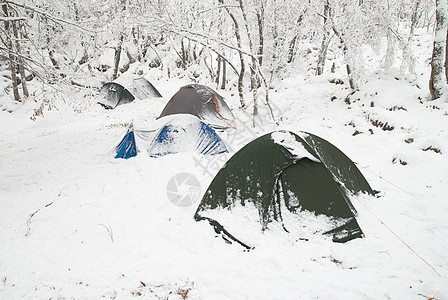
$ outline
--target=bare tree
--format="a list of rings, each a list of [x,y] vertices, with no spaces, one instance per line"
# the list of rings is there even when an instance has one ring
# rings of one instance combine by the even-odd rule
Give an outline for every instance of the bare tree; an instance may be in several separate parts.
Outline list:
[[[221,71],[221,67],[223,60],[221,56],[218,56],[217,59],[217,67],[216,76],[214,74],[212,75],[216,77],[215,80],[215,82],[218,86],[220,82],[220,76],[219,76]]]
[[[238,53],[240,60],[240,69],[238,77],[238,89],[241,107],[244,108],[246,105],[244,99],[244,82],[245,66],[244,55],[240,49]],[[233,24],[234,32],[235,37],[237,42],[237,47],[242,50],[242,42],[239,24],[235,16],[230,10],[227,6],[224,6],[226,11],[231,19]],[[218,0],[220,4],[224,4],[224,0]]]
[[[295,34],[291,40],[289,44],[288,53],[288,58],[287,62],[290,63],[292,63],[294,59],[295,51],[296,43],[297,45],[298,34]]]
[[[412,43],[414,35],[414,32],[419,20],[419,14],[420,6],[422,1],[421,0],[417,0],[415,4],[413,12],[411,18],[411,22],[408,39],[407,40],[404,44],[403,47],[403,58],[402,63],[400,69],[401,73],[404,73],[407,64],[408,69],[410,73],[415,74],[415,59],[410,50],[410,47]]]
[[[11,43],[8,47],[1,47],[0,51],[1,55],[7,57],[11,54],[14,59],[13,63],[16,71],[15,80],[22,90],[25,97],[29,94],[27,82],[35,78],[46,84],[64,81],[68,83],[72,82],[66,77],[82,63],[72,64],[75,60],[78,49],[73,49],[69,41],[74,42],[78,33],[89,33],[89,40],[95,31],[94,29],[88,29],[75,21],[71,18],[79,19],[87,14],[81,16],[82,10],[77,8],[85,8],[83,4],[76,7],[77,13],[72,13],[71,6],[65,3],[55,7],[51,1],[31,1],[25,2],[21,1],[1,0],[2,10],[2,18],[6,9],[9,15],[6,21],[10,24],[5,24],[8,34],[2,40],[5,45]],[[80,59],[83,63],[90,58]],[[87,21],[82,24],[87,25]]]
[[[264,45],[264,37],[265,17],[265,7],[264,0],[260,0],[260,6],[256,9],[256,13],[258,32],[258,48],[257,53],[259,67],[263,65]]]
[[[445,50],[446,44],[446,33],[447,23],[446,18],[447,0],[436,0],[436,21],[435,34],[433,46],[433,50],[431,62],[431,72],[429,84],[429,88],[432,100],[437,99],[442,95],[443,88],[443,84],[447,82],[443,78],[444,61],[446,58]]]
[[[114,52],[114,63],[112,76],[112,80],[114,80],[118,77],[118,73],[121,55],[122,50],[122,46],[124,37],[124,33],[120,33],[119,38],[115,47]]]
[[[330,9],[329,0],[325,0],[324,4],[323,19],[323,35],[322,40],[321,47],[319,51],[317,65],[316,74],[318,75],[322,75],[324,70],[327,52],[330,41],[329,30],[328,32],[327,26],[327,22],[330,16]]]
[[[346,42],[344,34],[339,31],[339,29],[337,29],[334,21],[334,17],[330,14],[329,15],[329,19],[331,22],[332,29],[335,34],[339,39],[341,44],[346,66],[346,70],[349,81],[349,85],[352,90],[356,90],[357,88],[356,83],[354,78],[353,69],[350,63],[348,56],[349,47]]]
[[[346,69],[347,74],[349,81],[349,85],[352,90],[356,90],[357,88],[353,74],[352,67],[348,60],[347,55],[348,57],[347,51],[348,53],[348,47],[342,34],[334,27],[333,26],[333,30],[337,37],[338,36],[339,37],[341,45],[342,45],[344,57],[345,57]]]
[[[29,93],[28,91],[25,72],[24,67],[24,62],[21,53],[21,49],[19,40],[22,36],[19,36],[18,25],[20,29],[20,24],[21,23],[17,24],[19,22],[13,22],[13,30],[15,41],[16,52],[19,54],[17,58],[19,72],[21,76],[21,83],[23,94],[25,97],[29,97]],[[21,31],[20,34],[21,35]]]
[[[296,50],[296,47],[299,36],[298,30],[294,30],[294,28],[298,28],[301,27],[304,19],[304,16],[307,12],[307,7],[305,6],[304,10],[300,12],[296,22],[295,26],[291,26],[295,32],[294,31],[293,36],[291,39],[289,43],[288,50],[287,62],[288,64],[293,63]]]
[[[445,74],[447,85],[448,83],[448,27],[447,30],[446,40],[445,55]]]
[[[16,57],[14,55],[14,51],[11,33],[11,22],[14,23],[14,20],[10,21],[11,17],[9,5],[3,1],[1,2],[4,19],[4,31],[6,36],[3,42],[6,46],[8,54],[9,63],[11,74],[12,85],[14,97],[15,101],[21,101],[18,86],[18,81],[16,73],[17,69]]]
[[[226,61],[224,60],[222,60],[222,74],[221,89],[225,89],[226,85],[227,78],[226,77]]]
[[[116,45],[114,51],[114,64],[113,69],[112,80],[114,80],[118,77],[118,73],[121,55],[123,42],[124,38],[124,30],[123,28],[119,34],[119,37]],[[125,0],[121,0],[120,14],[120,18],[122,22],[124,12],[126,9],[126,2]]]
[[[258,106],[257,91],[260,85],[259,72],[258,65],[259,67],[259,59],[257,62],[257,56],[253,55],[254,51],[254,43],[252,34],[249,26],[249,22],[245,5],[244,0],[239,0],[239,7],[241,11],[243,18],[244,25],[246,29],[247,36],[249,44],[249,49],[252,54],[251,59],[252,62],[250,67],[251,69],[251,88],[253,96],[253,125],[255,128],[255,118],[258,114]]]

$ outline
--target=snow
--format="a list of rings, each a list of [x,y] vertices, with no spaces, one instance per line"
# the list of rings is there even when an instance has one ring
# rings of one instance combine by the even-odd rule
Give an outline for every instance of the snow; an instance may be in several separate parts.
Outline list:
[[[284,146],[292,154],[299,159],[306,158],[307,158],[313,161],[320,163],[320,160],[315,157],[314,156],[314,155],[307,151],[303,145],[300,142],[296,141],[295,137],[290,133],[288,132],[273,132],[271,135],[272,140],[277,144]]]
[[[127,125],[133,120],[137,129],[149,129],[171,96],[189,79],[167,78],[158,70],[144,74],[166,97],[140,100],[109,110],[102,109],[94,96],[82,92],[65,95],[51,89],[34,99],[49,99],[42,115],[36,115],[34,121],[30,119],[39,105],[31,98],[22,104],[11,103],[8,96],[2,96],[0,115],[0,299],[127,299],[131,298],[154,299],[209,299],[437,299],[448,299],[448,222],[448,205],[446,189],[448,185],[448,103],[439,100],[426,102],[429,69],[424,62],[430,55],[429,46],[420,55],[417,81],[398,80],[389,74],[373,70],[367,81],[347,104],[344,100],[349,92],[345,86],[329,83],[329,79],[344,75],[343,70],[318,77],[296,74],[276,83],[269,96],[280,125],[276,126],[269,119],[266,107],[261,104],[257,128],[251,128],[250,107],[241,111],[236,91],[220,91],[236,116],[236,128],[218,132],[232,153],[206,157],[193,153],[179,153],[155,159],[141,154],[128,160],[114,159],[110,153],[124,135]],[[198,179],[202,195],[226,160],[248,142],[268,132],[280,129],[313,133],[331,142],[355,162],[372,187],[380,192],[380,197],[357,196],[351,200],[358,212],[357,219],[366,237],[343,244],[332,243],[330,238],[291,226],[296,216],[285,216],[290,234],[274,223],[265,232],[247,231],[256,245],[255,249],[246,252],[240,245],[226,244],[206,222],[195,222],[193,218],[199,199],[190,207],[180,207],[170,202],[167,193],[167,183],[177,173],[190,173]],[[299,215],[314,228],[313,222],[327,222],[311,215]],[[394,126],[394,130],[385,130],[372,124],[374,120]]]

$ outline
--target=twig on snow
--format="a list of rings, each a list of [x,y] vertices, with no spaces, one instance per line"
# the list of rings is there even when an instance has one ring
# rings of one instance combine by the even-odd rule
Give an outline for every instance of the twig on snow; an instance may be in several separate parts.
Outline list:
[[[30,214],[29,218],[28,218],[26,223],[27,227],[27,234],[26,232],[25,236],[29,236],[31,231],[31,223],[32,219],[36,213],[37,213],[42,209],[50,206],[55,202],[53,201],[47,204],[43,207]],[[58,197],[60,197],[62,192],[64,189],[63,187],[59,192],[57,196]]]
[[[27,225],[27,234],[26,232],[25,236],[29,236],[31,229],[31,220],[35,214],[39,212],[40,210],[49,206],[53,204],[53,202],[46,204],[45,206],[41,208],[30,214],[29,218],[28,218],[26,223]]]
[[[104,227],[107,231],[112,243],[114,243],[113,231],[111,226],[109,222],[108,221],[108,226],[107,226],[103,224],[97,224],[100,226]]]

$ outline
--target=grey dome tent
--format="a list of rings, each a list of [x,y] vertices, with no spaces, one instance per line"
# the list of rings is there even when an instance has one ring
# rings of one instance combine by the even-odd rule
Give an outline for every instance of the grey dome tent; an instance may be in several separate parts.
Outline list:
[[[265,230],[271,222],[278,221],[287,232],[291,227],[300,228],[307,225],[293,222],[287,226],[284,223],[284,216],[294,216],[307,213],[327,216],[332,222],[325,228],[320,228],[321,233],[332,236],[334,242],[343,242],[362,237],[363,233],[355,218],[356,212],[350,200],[350,194],[365,193],[373,196],[373,191],[361,173],[349,158],[329,142],[317,136],[301,131],[299,135],[286,131],[278,131],[260,137],[248,144],[231,157],[215,177],[205,193],[194,216],[197,221],[206,220],[229,242],[237,242],[248,248],[247,243],[240,240],[239,235],[249,224],[238,214],[232,214],[219,218],[221,212],[237,210],[240,211],[259,210],[250,214],[258,216],[261,229]],[[240,218],[237,226],[230,229],[229,219]]]
[[[233,123],[234,117],[230,109],[222,96],[217,93],[212,89],[206,86],[198,84],[190,84],[180,88],[180,89],[170,100],[166,105],[159,117],[160,118],[168,115],[179,114],[190,114],[194,115],[212,127],[217,128],[224,128],[233,127]]]
[[[132,102],[135,98],[128,90],[121,85],[117,83],[113,82],[105,83],[101,89],[100,96],[102,100],[98,102],[102,106],[107,109],[112,109],[120,105]]]
[[[137,98],[141,99],[152,98],[163,97],[160,93],[149,81],[142,77],[139,77],[134,79],[133,80],[132,88],[131,86],[130,89],[131,93]]]
[[[100,92],[101,101],[97,102],[102,106],[107,109],[113,109],[119,105],[126,104],[132,102],[136,98],[143,99],[153,97],[162,97],[158,91],[149,81],[142,77],[133,79],[132,85],[131,83],[128,89],[122,85],[116,82],[109,82],[104,84]]]

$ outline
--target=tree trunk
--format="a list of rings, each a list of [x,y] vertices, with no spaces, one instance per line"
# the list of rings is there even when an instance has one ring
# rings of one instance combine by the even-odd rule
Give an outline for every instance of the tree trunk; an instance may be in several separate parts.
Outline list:
[[[260,1],[260,10],[257,10],[256,14],[257,18],[258,32],[258,48],[257,53],[259,66],[262,66],[263,61],[264,43],[264,5],[263,1],[264,0]]]
[[[16,101],[21,102],[21,100],[19,92],[17,79],[16,70],[16,66],[14,60],[14,58],[12,54],[9,55],[10,68],[11,72],[12,86],[13,90],[14,98]]]
[[[256,88],[252,90],[253,96],[253,126],[254,128],[256,124],[255,123],[256,116],[258,116],[258,97],[257,99],[258,93],[258,88],[257,90]]]
[[[26,97],[30,96],[28,91],[26,77],[24,68],[24,64],[23,60],[21,56],[21,49],[19,41],[19,35],[16,22],[13,22],[12,24],[14,36],[16,40],[15,45],[16,45],[17,59],[18,64],[19,72],[21,76],[21,83],[24,97],[25,96]]]
[[[258,106],[257,91],[259,86],[258,81],[259,81],[257,75],[256,68],[257,70],[257,62],[256,58],[252,55],[252,61],[250,70],[251,74],[250,76],[251,82],[251,89],[253,97],[253,127],[255,127],[255,119],[257,115],[258,117]],[[246,11],[245,9],[243,0],[239,0],[240,7],[243,17],[245,26],[248,38],[250,51],[253,53],[253,45],[252,38],[250,33],[248,21]]]
[[[275,118],[272,108],[270,104],[269,93],[269,88],[267,88],[266,91],[265,99],[266,105],[267,105],[271,115],[271,117],[275,124],[278,125],[278,123],[275,119]]]
[[[226,87],[226,63],[223,59],[222,64],[222,76],[221,89],[225,89]]]
[[[218,56],[217,60],[218,64],[217,69],[217,75],[215,79],[216,85],[219,86],[220,75],[221,71],[221,65],[223,61],[221,57],[222,56]]]
[[[241,108],[244,108],[246,105],[244,99],[244,80],[245,68],[245,64],[243,55],[241,51],[239,51],[240,61],[241,66],[240,68],[240,72],[238,78],[238,91],[240,100]]]
[[[73,2],[74,13],[75,17],[74,16],[75,21],[79,21],[80,19],[79,14],[79,10],[76,2]]]
[[[325,32],[324,35],[322,39],[321,48],[318,55],[317,67],[316,71],[316,75],[322,75],[324,72],[325,63],[326,59],[327,52],[330,40],[328,35]]]
[[[447,30],[446,40],[445,55],[445,74],[447,85],[448,83],[448,27]]]
[[[412,43],[414,34],[415,27],[416,27],[419,19],[418,15],[419,13],[419,9],[421,4],[421,0],[417,0],[413,12],[411,19],[411,25],[408,39],[406,43],[403,47],[403,51],[402,55],[403,55],[402,63],[400,69],[400,73],[404,74],[407,65],[408,69],[411,74],[415,74],[415,59],[414,57],[410,51],[410,47]]]
[[[352,90],[356,90],[357,88],[355,80],[353,76],[352,69],[352,68],[349,62],[347,53],[348,51],[348,47],[343,37],[335,27],[333,26],[332,28],[337,37],[340,39],[340,43],[342,44],[343,48],[343,52],[345,60],[346,66],[347,75],[349,80],[349,85]]]
[[[51,46],[52,34],[52,32],[50,32],[50,29],[52,29],[54,33],[56,27],[52,26],[50,27],[47,17],[44,17],[44,20],[47,25],[45,27],[45,37],[47,45],[46,46],[48,52],[49,58],[52,64],[55,69],[59,69],[59,67],[58,62],[54,56],[54,51]],[[52,74],[53,76],[55,75],[53,74]]]
[[[87,62],[88,60],[88,53],[84,42],[81,42],[81,46],[83,47],[83,55],[79,61],[78,60],[78,65],[81,65]]]
[[[296,41],[298,37],[297,33],[292,39],[289,44],[288,53],[287,63],[292,63],[294,59],[294,57]]]
[[[121,28],[119,37],[118,42],[115,48],[114,57],[114,65],[113,69],[112,80],[114,80],[118,78],[118,74],[120,61],[121,57],[122,47],[124,39],[124,32],[123,28]],[[126,2],[125,0],[121,0],[121,2],[120,21],[123,22],[123,13],[126,9]]]
[[[347,61],[346,63],[346,67],[347,73],[349,80],[349,85],[352,90],[356,90],[357,87],[356,86],[355,81],[353,77],[352,70],[350,65]],[[344,55],[346,51],[345,49],[344,53]]]
[[[6,41],[9,55],[8,56],[9,63],[11,72],[12,87],[13,89],[14,99],[17,101],[21,101],[18,86],[16,71],[17,68],[15,58],[13,54],[13,45],[12,41],[10,37],[11,36],[10,29],[10,24],[8,20],[5,20],[4,23],[5,27],[4,29],[7,34]],[[8,18],[9,16],[8,6],[6,3],[2,3],[2,8],[4,17]]]
[[[295,34],[293,38],[291,40],[289,44],[288,53],[287,63],[292,63],[294,59],[296,42],[298,37],[298,34]],[[298,17],[297,21],[297,25],[300,26],[303,20],[303,14],[302,14]]]
[[[431,62],[431,72],[429,84],[429,88],[431,96],[433,100],[438,99],[442,95],[443,89],[443,84],[445,81],[443,78],[444,61],[446,57],[445,53],[446,39],[446,18],[447,0],[436,0],[436,24],[434,41],[433,46],[433,50]]]
[[[323,31],[323,36],[321,46],[321,48],[318,55],[318,59],[316,73],[318,75],[322,75],[324,71],[325,64],[328,46],[330,41],[329,34],[329,33],[326,27],[330,12],[329,2],[330,1],[326,0],[324,6],[324,10]]]
[[[182,69],[186,70],[187,66],[187,53],[185,49],[185,46],[184,41],[185,40],[181,39],[181,58],[182,62],[181,63]]]
[[[212,81],[214,81],[216,77],[214,73],[213,66],[213,58],[210,54],[210,66],[207,62],[207,56],[204,56],[203,60],[206,67],[209,72],[210,77]]]
[[[121,56],[122,46],[123,41],[124,37],[123,34],[120,34],[119,39],[117,45],[115,49],[114,58],[114,65],[112,77],[112,80],[115,80],[118,76],[119,65]]]
[[[244,99],[244,84],[245,64],[244,57],[242,52],[238,51],[239,56],[240,60],[240,70],[238,78],[238,91],[240,100],[241,108],[244,108],[246,105]],[[237,45],[239,49],[242,49],[242,44],[239,26],[238,22],[234,15],[231,12],[228,7],[225,7],[226,10],[232,20],[232,21],[234,25],[234,31],[235,37],[237,41]],[[224,0],[219,0],[219,4],[224,4]]]
[[[387,46],[384,61],[384,67],[385,71],[389,71],[389,70],[393,64],[394,60],[395,52],[395,46],[396,46],[393,34],[392,34],[390,29],[388,29],[386,34],[387,40]]]

